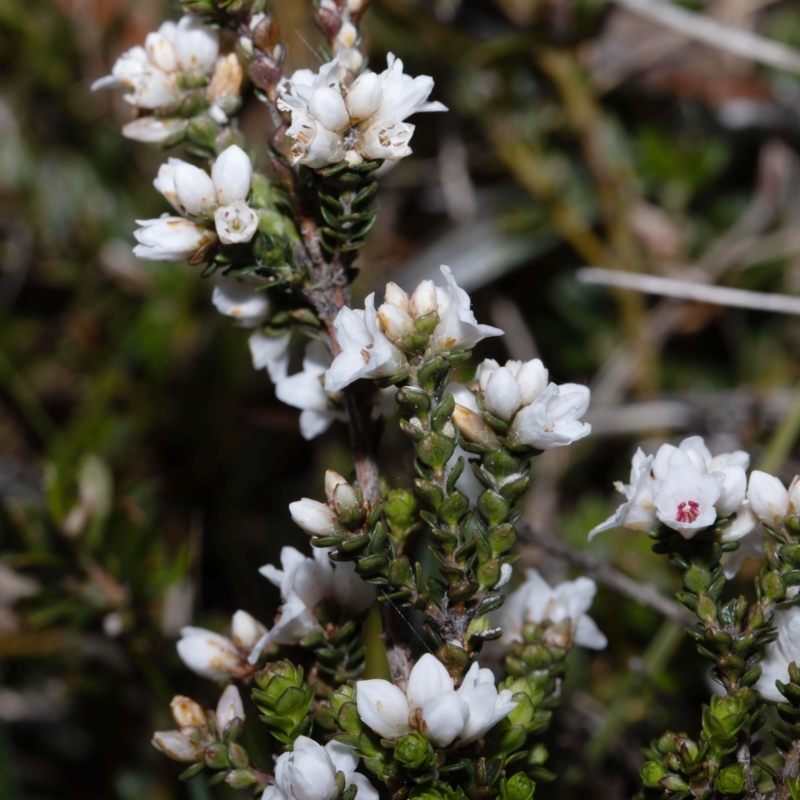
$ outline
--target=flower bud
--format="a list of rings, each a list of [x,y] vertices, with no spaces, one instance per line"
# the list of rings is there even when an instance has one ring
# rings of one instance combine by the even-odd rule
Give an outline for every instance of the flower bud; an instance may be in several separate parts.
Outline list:
[[[493,446],[497,444],[497,438],[493,431],[484,421],[480,415],[458,404],[457,403],[451,418],[453,423],[468,441],[486,446]]]
[[[502,367],[494,371],[487,383],[485,394],[485,401],[487,410],[499,419],[508,420],[512,417],[522,404],[522,395],[519,385],[509,369]]]
[[[326,504],[306,498],[290,503],[289,508],[293,521],[307,533],[314,536],[322,536],[334,533],[337,529],[337,517]]]
[[[207,96],[210,103],[224,103],[231,98],[235,98],[239,96],[243,79],[243,71],[239,60],[235,54],[231,52],[228,56],[218,59],[213,75],[207,89]]]
[[[152,745],[173,760],[189,763],[199,761],[203,759],[205,749],[201,743],[192,739],[178,731],[155,732],[152,739]]]
[[[248,650],[252,648],[267,631],[266,627],[245,611],[239,610],[233,615],[231,632],[234,643],[241,649]]]
[[[309,113],[324,127],[329,131],[340,132],[345,130],[350,124],[350,119],[347,107],[341,94],[338,90],[330,88],[322,88],[315,91],[308,105]]]
[[[792,480],[788,491],[790,504],[789,513],[795,516],[800,515],[800,474]]]
[[[333,502],[334,494],[337,486],[341,484],[348,484],[347,480],[341,475],[333,470],[327,470],[325,474],[325,492],[328,502]]]
[[[645,787],[653,789],[661,789],[660,781],[666,777],[667,773],[663,765],[658,761],[647,761],[640,770],[640,774]]]
[[[515,376],[522,393],[522,405],[530,405],[546,388],[549,381],[549,374],[547,370],[540,359],[534,359],[521,365],[520,369]]]
[[[142,227],[133,232],[138,244],[133,248],[134,255],[145,260],[173,262],[180,261],[191,257],[199,250],[211,245],[217,239],[216,234],[203,227],[180,217],[164,217],[157,219],[137,221]]]
[[[181,162],[176,165],[174,172],[174,184],[178,202],[182,211],[189,216],[197,216],[209,213],[216,207],[216,199],[214,185],[210,177],[205,171],[185,162]]]
[[[351,514],[359,509],[361,505],[359,492],[348,483],[341,483],[336,486],[334,492],[333,501],[335,510],[337,515]]]
[[[201,628],[186,627],[181,630],[182,639],[177,642],[177,648],[179,655],[188,668],[200,675],[211,680],[222,680],[227,678],[241,666],[241,660],[239,652],[232,641],[218,634]]]
[[[380,106],[383,93],[381,81],[378,75],[372,72],[365,72],[354,81],[347,94],[346,103],[350,118],[355,122],[367,120],[377,112]],[[387,297],[387,301],[396,302],[391,300]]]
[[[532,800],[535,789],[535,783],[522,772],[518,772],[509,781],[504,781],[501,785],[501,800]]]
[[[390,340],[395,341],[414,331],[414,321],[408,313],[399,306],[391,302],[387,302],[378,307],[378,316],[384,331]]]
[[[721,769],[713,785],[720,793],[728,795],[737,795],[743,792],[745,787],[745,775],[743,766],[739,764],[734,764]]]
[[[790,501],[789,494],[779,479],[762,471],[754,470],[751,474],[747,494],[752,511],[765,525],[777,529],[782,528],[784,519],[789,511]]]
[[[210,72],[217,58],[219,51],[219,34],[206,27],[199,18],[193,15],[186,15],[178,22],[175,37],[175,48],[178,62],[183,71],[195,71]]]
[[[401,737],[397,740],[394,752],[395,759],[402,765],[409,769],[423,769],[433,765],[436,760],[436,755],[431,745],[421,734],[415,732]]]
[[[216,710],[218,728],[222,733],[236,718],[244,722],[245,714],[241,697],[239,691],[235,685],[231,683],[223,692],[218,703]]]
[[[212,166],[211,175],[216,193],[217,201],[220,206],[227,206],[238,200],[245,201],[250,191],[252,176],[252,166],[249,156],[237,145],[231,145],[220,154]]]
[[[413,293],[410,299],[410,310],[414,317],[421,317],[437,311],[438,303],[435,283],[431,280],[422,280]]]
[[[393,282],[389,282],[386,286],[384,298],[386,303],[392,303],[407,312],[410,310],[410,299],[408,295],[403,289]]]
[[[498,362],[493,359],[485,359],[478,367],[475,375],[475,379],[481,392],[485,392],[489,381],[494,372],[500,368]]]
[[[177,725],[182,728],[189,726],[201,728],[206,724],[206,714],[200,705],[188,697],[177,695],[172,700],[170,706],[172,715]]]

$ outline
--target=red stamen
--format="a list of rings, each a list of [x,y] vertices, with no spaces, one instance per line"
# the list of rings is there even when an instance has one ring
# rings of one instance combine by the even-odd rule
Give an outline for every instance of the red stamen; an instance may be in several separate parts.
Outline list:
[[[699,515],[699,503],[695,501],[690,501],[686,502],[681,502],[678,506],[677,510],[676,521],[687,523],[693,523]]]

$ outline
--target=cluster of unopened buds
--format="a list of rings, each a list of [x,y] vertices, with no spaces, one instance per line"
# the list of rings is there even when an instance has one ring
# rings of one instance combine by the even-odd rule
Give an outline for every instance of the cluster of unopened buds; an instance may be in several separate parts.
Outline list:
[[[123,134],[131,139],[168,145],[177,144],[185,137],[191,124],[202,126],[207,119],[218,125],[225,125],[240,106],[243,70],[235,53],[220,56],[219,33],[205,26],[197,16],[186,15],[177,22],[165,22],[157,31],[147,35],[144,47],[136,46],[122,55],[115,64],[110,75],[95,81],[92,88],[125,88],[128,93],[124,95],[125,101],[134,107],[138,117],[123,127]]]

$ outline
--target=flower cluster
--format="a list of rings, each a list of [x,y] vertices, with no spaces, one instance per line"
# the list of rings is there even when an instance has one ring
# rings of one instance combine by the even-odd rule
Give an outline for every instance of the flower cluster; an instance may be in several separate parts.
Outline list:
[[[751,519],[744,504],[747,493],[746,470],[749,464],[749,455],[742,451],[712,456],[701,436],[686,438],[678,447],[668,444],[661,445],[655,456],[645,456],[640,448],[633,459],[629,484],[615,483],[617,489],[627,499],[609,519],[592,530],[588,537],[593,538],[597,533],[616,527],[624,527],[641,531],[653,531],[660,523],[676,531],[688,540],[713,524],[719,518],[728,518],[737,513],[741,514],[740,524],[731,528],[723,538],[732,541],[749,533],[752,527],[742,526],[741,519]]]
[[[527,362],[509,361],[502,367],[493,359],[486,359],[479,365],[474,380],[467,386],[455,384],[450,387],[457,404],[454,422],[468,440],[485,445],[494,439],[493,432],[486,424],[482,413],[490,414],[496,427],[505,428],[508,441],[515,445],[543,450],[566,446],[591,434],[591,426],[581,421],[589,406],[591,390],[580,384],[557,384],[549,381],[549,373],[539,358]]]
[[[346,160],[349,165],[357,165],[365,160],[400,159],[412,153],[409,144],[415,126],[403,122],[414,113],[447,110],[441,103],[427,100],[433,88],[433,80],[425,75],[413,79],[404,73],[402,61],[389,54],[387,69],[379,75],[370,71],[363,72],[345,91],[340,82],[340,62],[339,57],[324,65],[317,74],[305,69],[296,71],[280,88],[279,108],[292,114],[292,123],[286,134],[292,140],[291,159],[293,164],[301,163],[313,169],[319,169]]]
[[[446,669],[433,655],[424,654],[411,671],[406,692],[387,681],[379,679],[360,681],[356,685],[356,698],[359,717],[370,728],[384,738],[395,740],[416,730],[437,747],[446,747],[458,738],[462,745],[477,740],[517,706],[509,690],[497,691],[491,670],[480,668],[477,663],[473,663],[458,690]]]
[[[260,568],[261,574],[280,590],[282,604],[278,618],[270,631],[265,631],[254,644],[250,658],[251,663],[256,663],[264,647],[271,643],[286,645],[297,644],[313,632],[323,630],[317,615],[317,609],[323,601],[333,601],[348,619],[364,613],[371,605],[375,598],[375,589],[356,576],[353,563],[333,563],[328,556],[330,550],[316,547],[312,557],[307,557],[292,547],[283,547],[280,556],[282,570],[270,564]],[[292,504],[295,508],[300,504],[314,502],[305,500]]]
[[[366,777],[356,772],[359,760],[352,747],[333,741],[327,743],[324,747],[306,736],[299,736],[294,744],[294,749],[278,757],[275,764],[275,783],[266,789],[263,796],[266,800],[331,800],[339,795],[340,791],[337,781],[337,773],[343,774],[345,786],[356,786],[359,800],[377,800],[378,792]]]
[[[138,244],[133,251],[139,258],[158,261],[178,261],[193,257],[219,240],[224,245],[250,242],[258,228],[259,214],[246,203],[251,187],[252,167],[249,157],[240,147],[233,145],[220,154],[214,162],[210,177],[205,171],[179,159],[172,158],[160,168],[154,186],[182,216],[165,215],[157,219],[137,221],[142,227],[134,232]]]
[[[251,675],[253,670],[248,663],[248,659],[254,647],[266,634],[266,627],[245,611],[239,610],[233,615],[231,627],[231,639],[206,629],[194,627],[186,627],[181,630],[181,638],[177,644],[178,654],[188,668],[205,678],[216,681],[225,680],[234,677],[242,678]]]
[[[229,118],[240,106],[243,72],[235,53],[219,57],[219,34],[204,25],[197,16],[188,15],[181,18],[178,23],[166,22],[156,31],[147,35],[144,47],[136,46],[118,58],[110,75],[93,82],[92,89],[111,88],[125,88],[128,92],[123,98],[143,114],[123,127],[123,136],[139,141],[171,143],[181,139],[193,117],[206,113],[217,124],[228,124]]]
[[[441,266],[446,286],[437,286],[431,281],[422,281],[410,297],[394,283],[388,284],[383,303],[376,311],[374,293],[366,297],[364,311],[342,308],[334,323],[341,350],[326,373],[325,388],[329,391],[339,391],[358,379],[397,376],[408,370],[409,354],[422,354],[425,359],[469,350],[484,338],[502,335],[501,329],[478,323],[472,311],[470,297],[457,284],[448,266]]]
[[[587,613],[592,604],[597,588],[594,581],[585,577],[580,577],[573,581],[565,581],[552,588],[535,569],[527,569],[525,582],[508,596],[503,606],[492,617],[493,624],[504,631],[502,637],[494,642],[490,643],[492,651],[497,655],[506,651],[513,642],[523,641],[525,626],[531,623],[538,626],[568,624],[568,638],[578,646],[600,650],[606,647],[607,639]]]
[[[223,692],[218,703],[215,713],[204,711],[201,706],[189,698],[182,696],[175,696],[170,705],[173,718],[178,726],[177,730],[155,732],[151,743],[164,754],[176,761],[191,763],[200,761],[204,758],[206,749],[217,741],[218,734],[223,736],[236,719],[244,723],[245,714],[241,696],[235,685],[229,685]],[[209,725],[210,717],[213,724],[213,731]]]

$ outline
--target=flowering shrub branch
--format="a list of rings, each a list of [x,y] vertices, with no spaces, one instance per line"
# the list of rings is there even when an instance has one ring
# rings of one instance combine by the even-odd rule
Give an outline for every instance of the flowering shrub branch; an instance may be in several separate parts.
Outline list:
[[[603,649],[608,640],[588,615],[597,587],[584,576],[552,588],[535,569],[508,595],[532,459],[546,450],[568,446],[589,435],[587,387],[553,382],[542,361],[482,361],[466,385],[451,379],[481,342],[504,331],[479,322],[449,267],[409,292],[393,283],[355,309],[349,291],[360,249],[377,218],[372,205],[382,164],[410,156],[414,113],[445,111],[428,76],[411,77],[392,53],[382,73],[368,70],[358,25],[369,3],[364,0],[320,0],[315,17],[328,43],[321,69],[282,73],[287,50],[277,21],[256,1],[186,0],[187,15],[149,35],[143,45],[126,52],[96,88],[124,87],[137,117],[122,130],[127,137],[185,150],[162,166],[153,182],[173,211],[137,224],[135,255],[152,261],[187,261],[214,280],[213,306],[247,330],[254,368],[267,371],[279,399],[299,409],[302,436],[313,439],[339,420],[349,427],[356,480],[327,471],[323,500],[303,498],[289,505],[293,521],[310,537],[311,557],[290,546],[260,573],[280,590],[281,606],[271,628],[242,610],[233,615],[230,637],[200,628],[184,627],[177,651],[190,670],[227,686],[214,713],[181,696],[171,704],[177,730],[155,733],[154,745],[173,760],[191,764],[184,778],[211,769],[213,781],[261,792],[275,800],[373,800],[378,797],[531,800],[536,782],[556,777],[545,767],[548,752],[537,738],[551,722],[571,647]],[[741,452],[712,456],[702,439],[694,437],[649,456],[636,452],[628,484],[615,484],[626,500],[590,537],[619,526],[645,532],[685,577],[679,599],[699,620],[690,632],[724,691],[704,710],[698,739],[667,733],[647,750],[642,795],[709,798],[716,794],[758,796],[763,774],[772,777],[776,796],[798,798],[800,683],[794,603],[800,595],[800,491],[756,470],[748,477],[749,456]],[[381,482],[373,417],[395,414],[413,449],[414,493]],[[242,106],[246,75],[275,122],[269,165],[254,164],[235,117]],[[392,681],[364,678],[363,624],[374,602],[380,604]],[[277,748],[274,766],[251,756],[239,742],[246,713],[235,681],[247,687]],[[754,757],[767,702],[776,702],[789,731],[774,732],[787,758],[779,769]],[[745,555],[762,552],[766,561],[751,601],[722,595]],[[416,557],[423,528],[436,569],[428,574]],[[482,486],[473,503],[461,480],[468,467]],[[303,368],[290,375],[290,351],[303,347]],[[403,615],[403,608],[422,613],[421,633]],[[429,650],[415,660],[409,631]]]

